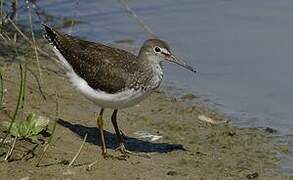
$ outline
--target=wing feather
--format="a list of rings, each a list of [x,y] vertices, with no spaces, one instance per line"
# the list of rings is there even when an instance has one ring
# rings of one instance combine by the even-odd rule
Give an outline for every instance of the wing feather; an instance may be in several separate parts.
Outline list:
[[[64,34],[44,25],[46,30],[46,37],[60,52],[65,58],[72,67],[75,72],[82,78],[88,82],[89,86],[95,89],[104,91],[108,93],[116,93],[121,91],[126,88],[127,83],[127,79],[132,78],[128,76],[133,76],[138,69],[138,65],[137,63],[136,56],[124,50],[107,46],[100,43],[96,43],[83,40],[77,38],[69,35]]]

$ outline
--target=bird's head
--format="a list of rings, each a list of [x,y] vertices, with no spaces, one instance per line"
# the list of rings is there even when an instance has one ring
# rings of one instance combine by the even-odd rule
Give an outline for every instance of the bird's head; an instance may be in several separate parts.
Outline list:
[[[185,68],[195,73],[196,72],[192,67],[188,65],[184,62],[183,61],[178,59],[170,50],[170,49],[169,45],[165,42],[159,39],[149,39],[145,41],[140,51],[140,55],[144,56],[153,61],[158,61],[156,62],[160,63],[165,60],[176,64]]]

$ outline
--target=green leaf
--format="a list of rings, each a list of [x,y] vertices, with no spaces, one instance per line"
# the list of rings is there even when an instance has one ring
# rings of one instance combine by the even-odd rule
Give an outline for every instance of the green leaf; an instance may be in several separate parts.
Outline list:
[[[38,136],[32,136],[29,138],[33,141],[31,142],[38,143]]]
[[[28,137],[28,131],[27,124],[24,120],[24,122],[20,123],[19,124],[18,130],[20,138],[21,137],[25,137],[23,138]]]
[[[36,122],[35,123],[35,126],[37,126],[45,128],[49,123],[50,119],[48,117],[37,115],[35,115],[33,119],[32,117],[32,121]]]
[[[12,122],[7,121],[3,121],[2,123],[1,121],[1,126],[5,128],[5,130],[8,130],[11,123]]]
[[[12,124],[9,134],[17,137],[19,136],[18,129],[18,122],[16,121]],[[5,121],[1,122],[1,125],[6,129],[4,130],[8,131],[11,123],[10,121]]]
[[[21,136],[19,134],[18,125],[19,127],[19,122],[17,121],[13,123],[9,133],[14,136],[17,137]]]
[[[37,138],[35,138],[40,132],[46,128],[49,122],[49,118],[48,118],[44,116],[40,116],[33,113],[31,113],[24,121],[18,120],[17,120],[13,123],[11,128],[9,134],[15,136],[15,137],[28,138],[37,140]],[[7,130],[8,130],[11,122],[7,121],[3,121],[5,122],[1,122],[1,125]]]

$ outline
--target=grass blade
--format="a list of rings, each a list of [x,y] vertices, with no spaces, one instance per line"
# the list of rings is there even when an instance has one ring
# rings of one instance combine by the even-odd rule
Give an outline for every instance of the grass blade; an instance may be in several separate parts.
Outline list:
[[[0,71],[0,111],[3,107],[2,108],[3,103],[4,91],[4,87],[3,78],[1,70]]]
[[[59,116],[59,109],[58,96],[57,89],[56,92],[56,103],[55,101],[56,105],[55,112],[55,117],[53,126],[51,136],[50,136],[48,141],[47,142],[46,146],[44,148],[42,153],[36,163],[36,167],[39,167],[40,163],[49,147],[50,143],[51,144],[53,137],[53,136],[55,132],[56,127]]]
[[[21,79],[20,83],[18,99],[16,107],[14,113],[12,117],[12,119],[6,134],[5,135],[1,142],[0,147],[2,147],[2,145],[3,145],[11,130],[13,123],[14,123],[18,113],[20,106],[21,102],[23,99],[24,87],[23,89],[24,85],[24,70],[25,72],[24,68],[25,68],[22,64],[21,62],[19,66],[20,68],[20,74],[21,78],[19,79]]]

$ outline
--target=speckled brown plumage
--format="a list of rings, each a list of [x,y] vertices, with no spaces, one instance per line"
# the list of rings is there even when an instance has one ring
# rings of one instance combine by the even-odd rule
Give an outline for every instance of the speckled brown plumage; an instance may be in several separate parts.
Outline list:
[[[117,149],[123,154],[117,157],[119,159],[128,157],[128,153],[133,154],[124,147],[123,140],[117,122],[117,113],[119,109],[130,107],[138,103],[150,95],[153,90],[160,86],[163,76],[163,72],[161,63],[165,60],[174,63],[194,72],[194,69],[176,58],[171,52],[167,43],[159,39],[148,39],[143,44],[137,57],[126,51],[101,44],[82,40],[72,36],[64,34],[44,25],[46,32],[45,36],[53,47],[53,50],[58,58],[59,62],[64,66],[67,76],[75,89],[83,94],[87,98],[93,102],[101,108],[97,121],[97,125],[102,149],[102,154],[104,158],[113,157],[108,155],[104,136],[103,123],[103,113],[105,108],[109,108],[114,109],[111,119],[117,138],[119,144]]]
[[[76,73],[82,78],[87,81],[88,85],[94,89],[98,89],[110,93],[122,92],[126,88],[134,89],[143,88],[141,89],[147,88],[148,85],[153,73],[147,61],[138,61],[136,56],[131,53],[124,50],[107,46],[100,43],[89,42],[60,32],[45,25],[46,37],[61,53],[66,59]]]

